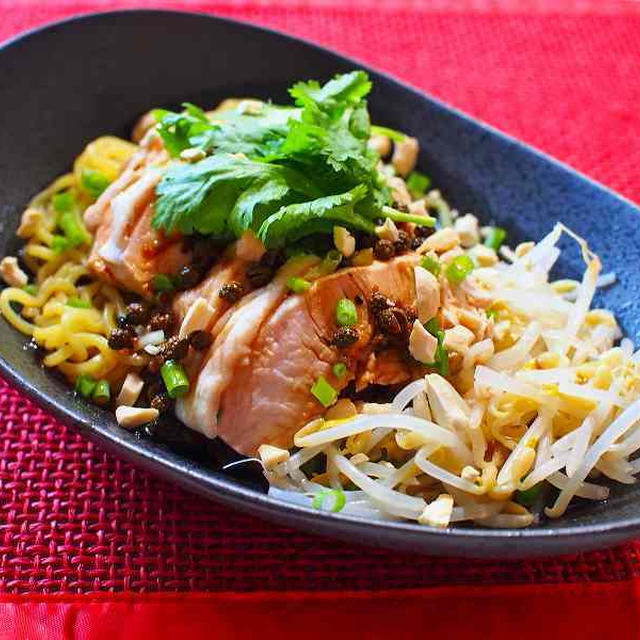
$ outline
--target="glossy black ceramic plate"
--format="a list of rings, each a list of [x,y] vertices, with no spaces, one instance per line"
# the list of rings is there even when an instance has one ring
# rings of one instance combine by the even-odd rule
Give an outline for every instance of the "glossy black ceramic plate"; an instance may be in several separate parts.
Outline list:
[[[0,254],[15,253],[19,245],[14,233],[25,202],[55,176],[64,172],[87,142],[105,132],[126,136],[135,118],[152,106],[174,106],[185,100],[209,106],[232,94],[284,100],[286,87],[298,79],[322,79],[363,65],[302,41],[275,32],[209,16],[158,11],[130,11],[86,16],[55,24],[17,38],[0,49],[0,212]],[[615,485],[607,503],[577,503],[561,520],[544,522],[525,530],[490,530],[466,527],[437,530],[410,523],[376,523],[338,514],[327,514],[269,499],[256,474],[221,472],[220,465],[229,459],[229,452],[219,444],[201,442],[196,435],[178,427],[158,442],[140,439],[116,425],[112,414],[74,398],[63,382],[42,369],[22,336],[0,320],[0,369],[5,377],[52,414],[111,451],[195,492],[285,525],[357,541],[434,554],[469,556],[521,556],[569,552],[610,545],[640,533],[640,487]],[[606,271],[615,270],[619,283],[603,292],[599,301],[614,311],[625,333],[637,343],[640,336],[640,313],[637,308],[640,240],[639,210],[631,203],[546,156],[382,74],[369,70],[375,84],[369,105],[375,122],[410,132],[421,141],[420,165],[458,209],[470,210],[509,229],[513,241],[541,238],[558,218],[585,236],[604,261]],[[579,258],[564,257],[557,270],[570,278],[580,272]]]

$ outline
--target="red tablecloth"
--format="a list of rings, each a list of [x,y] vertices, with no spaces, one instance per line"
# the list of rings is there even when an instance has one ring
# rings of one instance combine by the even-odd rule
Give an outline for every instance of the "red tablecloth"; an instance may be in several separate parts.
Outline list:
[[[606,637],[591,617],[600,614],[610,622],[624,611],[623,624],[637,624],[638,545],[631,543],[615,549],[555,559],[501,562],[427,558],[362,548],[281,529],[196,498],[105,453],[46,415],[0,380],[0,594],[87,594],[91,592],[253,592],[244,600],[222,594],[204,608],[201,594],[190,600],[162,600],[152,605],[168,612],[180,602],[180,611],[210,611],[212,624],[222,608],[243,605],[260,614],[296,602],[307,602],[312,624],[303,631],[308,637],[321,609],[323,616],[345,617],[340,601],[326,591],[344,590],[378,608],[380,600],[390,603],[376,618],[381,632],[390,619],[421,624],[421,615],[449,608],[460,620],[467,619],[459,602],[468,602],[469,625],[486,608],[488,596],[503,609],[505,625],[527,602],[530,620],[557,601],[556,617],[577,615],[576,597],[583,602],[587,624],[580,627],[583,637]],[[321,42],[385,70],[553,154],[631,198],[640,201],[640,2],[567,2],[452,2],[326,0],[314,3],[282,0],[272,3],[256,0],[249,2],[200,3],[154,2],[153,6],[180,7],[217,13],[271,26]],[[113,0],[89,3],[66,0],[42,2],[0,0],[0,40],[44,22],[83,12],[133,5]],[[53,599],[59,609],[31,609],[30,624],[37,624],[39,614],[63,626],[82,619],[71,604]],[[26,602],[7,599],[9,608],[0,613],[0,637],[19,633],[8,624],[24,618]],[[130,595],[111,613],[137,619]],[[368,590],[414,589],[410,593],[386,594],[371,601]],[[51,637],[44,625],[30,637]],[[490,585],[529,584],[509,590]],[[573,582],[574,587],[534,586]],[[631,638],[636,626],[619,628]],[[104,596],[94,609],[104,612]],[[277,596],[291,589],[297,596]],[[305,600],[299,592],[315,592]]]

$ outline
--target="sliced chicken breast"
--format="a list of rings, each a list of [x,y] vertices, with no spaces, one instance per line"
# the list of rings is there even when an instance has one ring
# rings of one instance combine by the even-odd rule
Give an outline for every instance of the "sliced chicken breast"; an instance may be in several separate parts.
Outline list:
[[[190,261],[189,251],[183,251],[181,236],[167,237],[151,228],[155,195],[155,188],[163,173],[162,165],[167,162],[167,155],[158,137],[151,132],[143,141],[139,150],[131,159],[121,174],[85,213],[85,223],[94,236],[94,243],[88,261],[88,267],[96,275],[113,284],[117,284],[145,296],[150,295],[149,281],[158,273],[174,273]]]
[[[216,338],[191,393],[177,404],[178,415],[187,425],[212,437],[216,434],[241,453],[252,455],[261,443],[288,447],[296,430],[310,419],[323,413],[325,409],[309,391],[319,376],[324,376],[336,390],[341,390],[354,378],[359,367],[365,365],[369,357],[374,329],[366,302],[376,290],[403,305],[410,305],[415,299],[413,268],[417,258],[408,256],[388,262],[343,270],[316,281],[304,295],[286,295],[283,274],[245,303],[233,311],[225,327]],[[338,300],[346,297],[357,302],[359,340],[348,348],[340,350],[330,344],[336,327],[335,311]],[[332,365],[340,360],[347,364],[347,374],[338,381],[331,372]]]

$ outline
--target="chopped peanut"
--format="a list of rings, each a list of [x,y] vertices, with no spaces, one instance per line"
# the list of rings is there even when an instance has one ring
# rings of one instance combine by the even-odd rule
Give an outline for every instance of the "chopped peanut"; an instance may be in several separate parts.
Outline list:
[[[425,253],[431,250],[435,251],[438,253],[443,253],[459,245],[460,243],[460,238],[457,232],[452,227],[446,227],[439,230],[427,238],[423,244],[419,247],[418,252],[421,253]]]
[[[440,306],[440,286],[437,278],[426,269],[417,265],[414,269],[414,273],[418,318],[422,324],[435,316]]]
[[[135,404],[142,390],[144,383],[138,374],[131,372],[127,374],[120,391],[116,399],[116,405],[119,406],[129,405],[131,406]]]
[[[121,405],[116,408],[116,418],[117,422],[121,427],[128,428],[134,428],[153,421],[158,418],[159,414],[158,410],[154,408],[145,408]]]
[[[437,339],[430,333],[426,330],[421,322],[416,320],[413,325],[409,340],[409,353],[418,361],[424,363],[430,363],[434,362],[436,350],[438,345]]]
[[[372,135],[368,141],[368,147],[373,150],[382,158],[388,156],[391,151],[391,140],[387,136],[381,135]]]
[[[384,223],[384,224],[380,226],[376,226],[375,231],[376,234],[379,238],[388,240],[394,243],[399,237],[399,231],[396,226],[394,222],[389,218],[387,218]]]
[[[20,224],[16,232],[19,237],[23,238],[27,238],[33,235],[43,220],[43,215],[41,211],[33,208],[27,208],[23,213]]]
[[[464,354],[467,350],[470,344],[474,341],[475,337],[474,333],[462,325],[457,325],[452,328],[445,330],[444,345],[447,349],[455,351]]]
[[[346,228],[339,226],[333,226],[333,234],[334,244],[337,250],[344,256],[348,258],[354,255],[356,243],[355,238]]]
[[[189,308],[181,324],[178,336],[182,338],[187,336],[194,331],[199,330],[206,330],[214,314],[214,310],[204,297],[199,297]]]
[[[450,523],[454,502],[453,497],[447,494],[442,494],[426,506],[418,519],[420,523],[436,527],[443,528],[447,527]]]
[[[479,226],[477,217],[472,214],[467,214],[460,217],[454,222],[454,228],[459,234],[461,243],[465,247],[471,247],[475,245],[479,242]]]
[[[15,287],[24,287],[28,282],[28,275],[19,267],[16,256],[5,256],[0,262],[0,275],[7,285]]]
[[[258,454],[264,466],[269,471],[279,464],[290,459],[290,454],[287,450],[267,444],[263,444],[258,447]]]
[[[398,174],[404,177],[408,175],[414,168],[416,164],[418,156],[419,146],[417,139],[412,137],[406,136],[400,141],[395,143],[391,163]]]

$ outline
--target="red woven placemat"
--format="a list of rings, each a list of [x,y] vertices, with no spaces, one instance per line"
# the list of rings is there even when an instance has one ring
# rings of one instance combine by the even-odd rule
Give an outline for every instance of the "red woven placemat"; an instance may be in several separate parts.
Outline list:
[[[615,549],[559,559],[501,562],[425,558],[367,549],[296,533],[263,523],[192,496],[105,453],[64,427],[0,381],[0,592],[85,592],[95,590],[158,590],[359,589],[413,587],[430,585],[623,580],[639,575],[638,546],[630,544]],[[640,143],[640,15],[634,3],[528,3],[536,12],[520,13],[515,3],[472,3],[474,12],[460,11],[460,3],[440,2],[441,11],[425,10],[416,2],[389,1],[376,10],[371,2],[353,2],[347,10],[327,0],[312,8],[305,3],[285,0],[275,6],[238,2],[210,5],[188,2],[188,9],[207,10],[275,27],[319,41],[386,70],[559,157],[633,199],[640,200]],[[0,40],[39,23],[81,12],[125,5],[111,0],[91,5],[77,2],[41,3],[0,1]],[[156,1],[155,6],[177,6]]]

